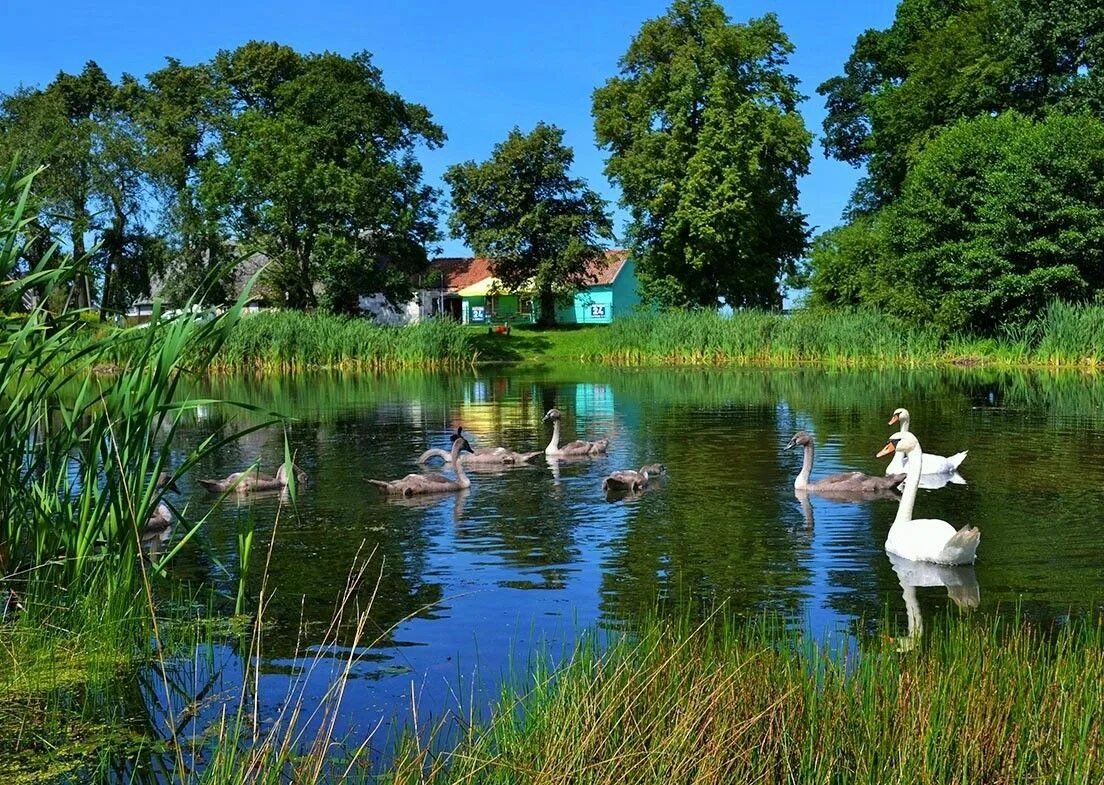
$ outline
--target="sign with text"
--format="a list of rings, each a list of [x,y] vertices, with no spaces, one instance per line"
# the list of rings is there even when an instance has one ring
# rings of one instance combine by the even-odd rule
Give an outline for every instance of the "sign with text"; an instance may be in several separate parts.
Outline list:
[[[607,304],[590,304],[590,318],[605,318],[607,314]]]

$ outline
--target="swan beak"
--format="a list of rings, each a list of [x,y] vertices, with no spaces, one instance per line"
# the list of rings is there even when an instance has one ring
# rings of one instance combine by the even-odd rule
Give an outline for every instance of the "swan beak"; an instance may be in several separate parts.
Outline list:
[[[796,444],[795,440],[790,439],[792,440],[782,449],[785,450],[783,451],[792,449]]]
[[[882,450],[877,453],[876,457],[879,458],[889,455],[895,452],[895,445],[891,442],[885,445]]]
[[[893,414],[888,422],[889,425],[893,425],[899,422],[900,417],[896,414]]]

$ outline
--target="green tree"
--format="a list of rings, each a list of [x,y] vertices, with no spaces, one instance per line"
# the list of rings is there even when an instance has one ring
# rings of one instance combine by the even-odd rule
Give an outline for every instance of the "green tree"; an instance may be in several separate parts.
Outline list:
[[[360,293],[379,292],[394,300],[410,294],[412,277],[426,268],[428,244],[437,239],[435,190],[422,183],[422,170],[413,153],[418,146],[439,147],[446,137],[426,108],[385,89],[381,74],[366,52],[347,57],[331,53],[301,55],[279,44],[251,42],[231,52],[220,52],[213,63],[216,84],[225,91],[226,108],[216,120],[220,141],[219,152],[201,165],[200,197],[208,214],[219,214],[238,242],[262,250],[272,261],[269,284],[292,307],[322,306],[337,311],[354,311]]]
[[[222,227],[226,207],[214,198],[203,198],[204,173],[218,169],[220,145],[219,123],[230,116],[228,89],[217,81],[212,63],[185,65],[175,58],[167,58],[166,66],[147,75],[145,83],[124,79],[124,88],[145,144],[145,165],[159,209],[159,228],[165,239],[165,263],[152,271],[161,277],[160,293],[168,302],[180,302],[205,287],[206,297],[214,302],[229,300],[231,293],[227,264],[232,252]]]
[[[63,237],[75,258],[83,259],[93,244],[100,250],[90,257],[95,265],[90,275],[81,274],[74,278],[70,298],[77,307],[90,307],[96,292],[96,281],[102,282],[101,309],[127,304],[111,293],[147,289],[148,281],[139,271],[146,265],[142,255],[151,247],[145,229],[136,221],[144,180],[141,141],[137,135],[123,94],[96,63],[90,61],[79,75],[61,73],[44,89],[22,89],[4,98],[0,106],[0,154],[9,159],[17,157],[28,171],[43,166],[47,167],[36,180],[39,190],[37,225],[41,232]]]
[[[1056,106],[1064,111],[1093,111],[1099,114],[1104,107],[1104,78],[1097,67],[1104,56],[1104,6],[1094,0],[902,0],[892,25],[884,30],[868,30],[859,36],[842,74],[826,81],[817,88],[825,97],[828,113],[823,125],[825,153],[868,170],[852,201],[857,210],[869,212],[892,202],[898,196],[911,162],[941,129],[958,120],[1013,109],[1034,116]]]
[[[604,201],[581,180],[568,175],[574,158],[572,149],[563,144],[563,130],[540,122],[529,134],[513,129],[504,141],[496,145],[490,159],[480,164],[470,161],[449,167],[444,177],[451,190],[452,213],[448,221],[453,235],[466,241],[475,253],[490,259],[492,271],[510,290],[516,291],[531,282],[539,296],[541,323],[555,324],[557,299],[569,295],[588,282],[588,267],[597,259],[604,259],[600,241],[613,239],[612,227]]]
[[[793,47],[773,14],[734,25],[714,0],[676,0],[665,15],[645,23],[620,61],[620,74],[593,93],[593,113],[598,144],[611,152],[604,171],[622,190],[622,202],[631,212],[630,241],[644,297],[662,304],[714,306],[722,296],[732,306],[779,307],[781,279],[793,273],[807,241],[804,216],[797,208],[797,179],[808,171],[810,136],[796,107],[800,99],[796,78],[784,70]]]
[[[1104,122],[1092,116],[1054,114],[1037,121],[1012,112],[956,122],[924,147],[907,174],[898,201],[880,212],[820,238],[814,248],[813,300],[837,305],[872,304],[933,322],[949,332],[964,330],[992,334],[1006,326],[1026,323],[1054,299],[1073,300],[1104,299]]]

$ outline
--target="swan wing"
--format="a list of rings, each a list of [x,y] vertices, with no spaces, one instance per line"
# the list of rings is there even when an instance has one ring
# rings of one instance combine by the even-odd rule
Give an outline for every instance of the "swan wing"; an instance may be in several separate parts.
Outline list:
[[[976,528],[966,527],[960,532],[947,522],[939,519],[916,519],[892,526],[886,542],[886,551],[914,561],[948,564],[968,564],[973,562],[980,536]]]

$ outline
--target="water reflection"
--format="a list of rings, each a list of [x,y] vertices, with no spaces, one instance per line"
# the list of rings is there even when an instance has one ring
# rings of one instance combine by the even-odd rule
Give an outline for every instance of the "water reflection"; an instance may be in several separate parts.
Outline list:
[[[885,466],[872,456],[886,436],[885,417],[906,391],[925,427],[971,444],[969,486],[950,476],[944,488],[921,490],[925,516],[977,522],[986,534],[977,570],[986,585],[985,604],[966,578],[911,585],[910,620],[945,600],[916,586],[945,585],[951,600],[993,609],[1022,599],[1029,614],[1052,617],[1099,596],[1103,552],[1094,513],[1104,501],[1104,386],[1093,378],[1055,381],[990,372],[798,370],[623,371],[580,369],[562,373],[415,374],[212,380],[206,392],[293,415],[286,428],[263,428],[198,468],[196,476],[223,476],[255,461],[279,465],[286,434],[312,479],[294,506],[260,496],[227,505],[186,545],[173,567],[176,575],[234,596],[239,526],[255,527],[254,560],[269,553],[269,623],[260,699],[277,707],[301,642],[316,643],[357,552],[376,554],[380,583],[359,599],[372,605],[373,654],[349,693],[358,713],[347,718],[348,728],[408,716],[412,683],[416,683],[420,712],[437,713],[477,664],[491,692],[500,674],[537,645],[568,646],[579,626],[631,627],[641,612],[706,613],[721,599],[738,612],[780,611],[815,632],[876,626],[886,606],[910,588],[885,556],[884,542],[896,508],[897,494],[794,494],[794,462],[776,448],[796,430],[809,429],[819,437],[818,475],[848,469],[881,475]],[[516,451],[543,451],[550,433],[540,419],[554,406],[564,411],[563,429],[570,438],[611,437],[608,455],[547,459],[523,466],[468,466],[472,488],[454,495],[381,500],[362,478],[403,476],[427,448],[442,445],[460,424],[475,445],[503,444]],[[613,469],[658,461],[671,474],[660,490],[608,502],[600,483]],[[213,408],[185,434],[198,441],[241,414]],[[202,514],[215,500],[193,492],[188,503]],[[258,596],[262,570],[249,574],[251,595]],[[351,646],[351,633],[338,630],[338,644]]]
[[[973,566],[953,566],[911,561],[893,554],[887,554],[901,587],[907,615],[908,635],[897,639],[897,648],[901,651],[912,651],[923,635],[923,616],[917,597],[916,589],[926,587],[945,587],[950,600],[961,609],[970,611],[980,606],[980,588]]]

